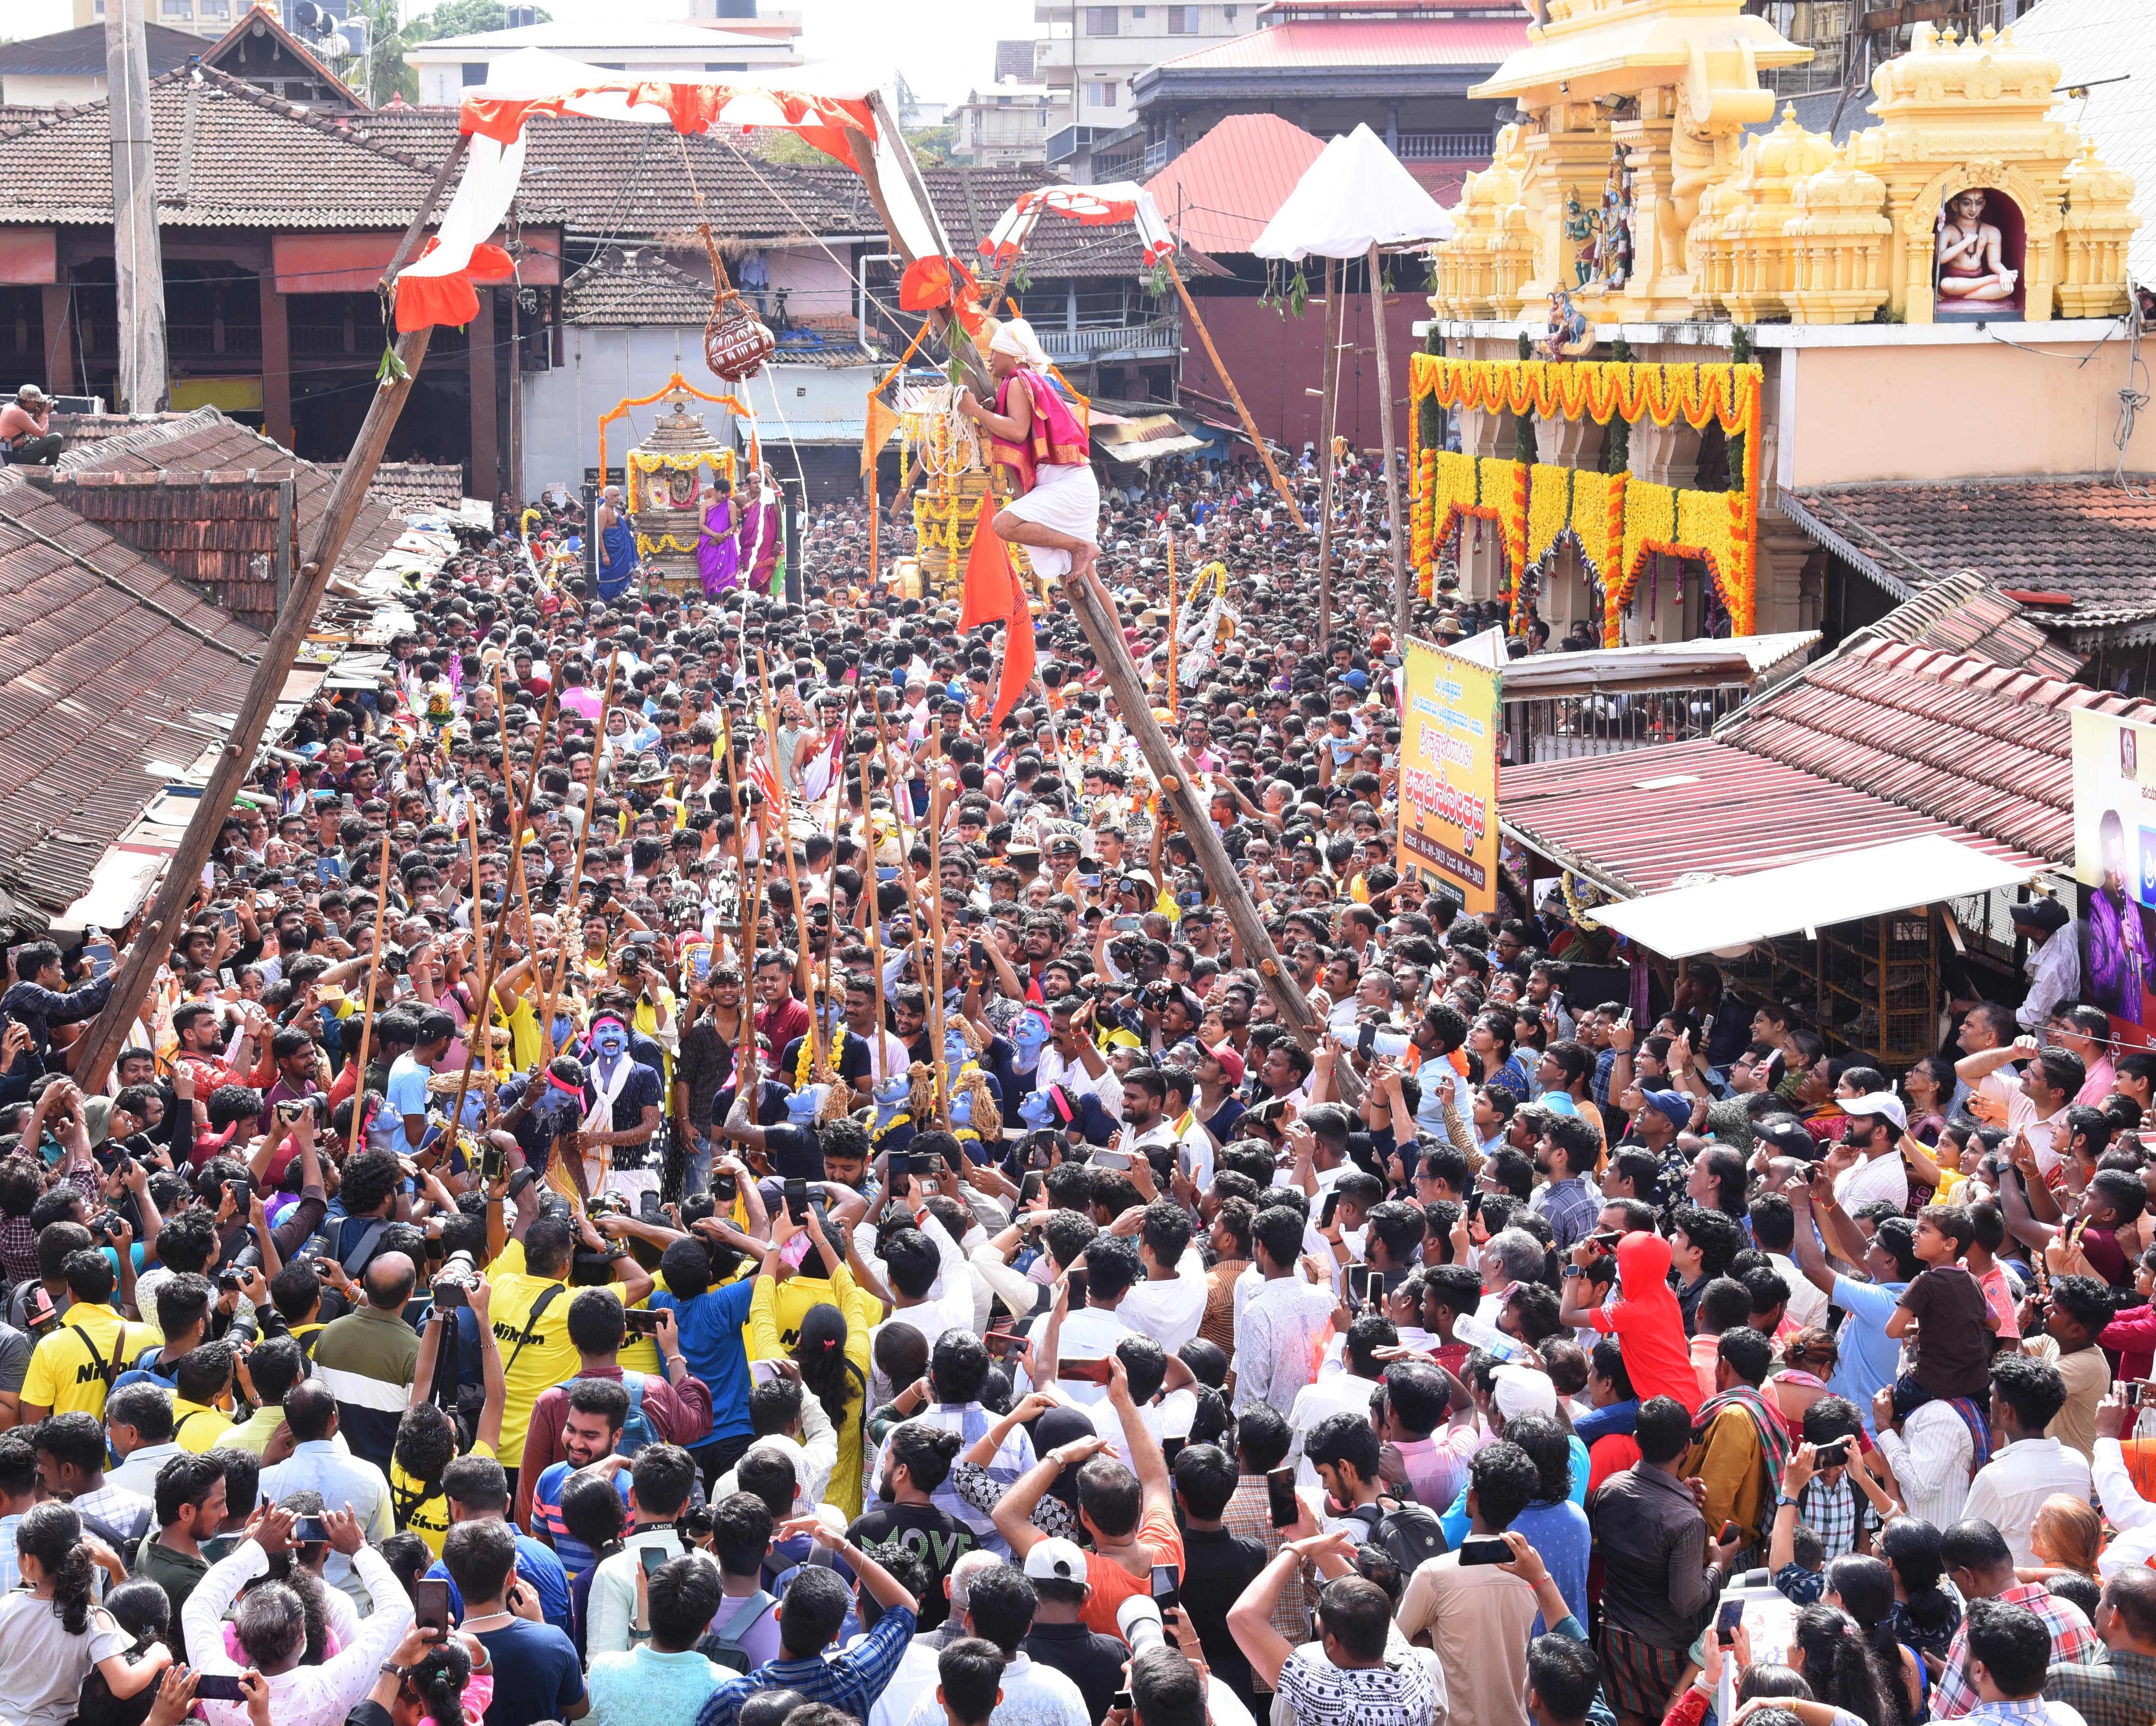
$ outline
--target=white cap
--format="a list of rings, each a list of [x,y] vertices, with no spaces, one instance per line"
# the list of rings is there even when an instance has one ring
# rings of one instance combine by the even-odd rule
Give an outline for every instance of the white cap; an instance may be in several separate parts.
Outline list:
[[[1032,1580],[1087,1581],[1087,1562],[1085,1552],[1068,1539],[1053,1537],[1037,1541],[1026,1554],[1023,1573]]]
[[[1903,1102],[1890,1091],[1867,1094],[1843,1101],[1840,1105],[1845,1115],[1883,1117],[1891,1122],[1897,1130],[1906,1132],[1907,1125],[1907,1112]]]

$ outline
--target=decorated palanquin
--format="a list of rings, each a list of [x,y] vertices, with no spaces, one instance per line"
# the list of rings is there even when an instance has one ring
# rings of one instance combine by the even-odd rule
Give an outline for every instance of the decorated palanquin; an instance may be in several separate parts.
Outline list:
[[[1522,118],[1499,135],[1491,168],[1469,177],[1454,213],[1458,232],[1435,249],[1433,309],[1445,318],[1540,317],[1551,294],[1564,289],[1590,322],[1639,324],[1702,318],[1834,323],[2112,316],[2125,307],[2133,184],[2055,110],[2059,62],[2016,45],[2011,29],[1964,38],[1918,23],[1909,51],[1881,65],[1871,78],[1873,125],[1838,146],[1785,115],[1778,128],[1747,134],[1773,116],[1773,98],[1756,74],[1809,57],[1736,0],[1551,0],[1522,48],[1472,95],[1516,103]]]
[[[626,499],[644,568],[676,594],[701,590],[695,549],[701,530],[701,493],[721,478],[731,486],[735,480],[737,460],[735,451],[706,429],[701,414],[690,412],[687,395],[672,396],[648,438],[626,454]]]

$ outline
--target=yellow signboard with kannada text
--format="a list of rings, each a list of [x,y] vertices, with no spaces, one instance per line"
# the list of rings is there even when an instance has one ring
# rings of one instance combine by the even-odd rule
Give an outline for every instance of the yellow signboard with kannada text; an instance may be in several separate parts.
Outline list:
[[[1498,860],[1498,761],[1502,734],[1502,636],[1493,645],[1479,637],[1455,651],[1412,639],[1407,640],[1402,668],[1399,861],[1403,873],[1412,868],[1433,876],[1462,896],[1467,911],[1475,914],[1496,907]]]

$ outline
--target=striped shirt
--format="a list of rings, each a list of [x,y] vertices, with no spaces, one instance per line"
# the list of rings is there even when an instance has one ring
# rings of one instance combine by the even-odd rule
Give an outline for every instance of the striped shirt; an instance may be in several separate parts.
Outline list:
[[[329,1324],[321,1333],[314,1354],[315,1371],[337,1401],[341,1429],[353,1454],[388,1472],[398,1428],[410,1400],[418,1348],[418,1336],[398,1313],[362,1307]]]

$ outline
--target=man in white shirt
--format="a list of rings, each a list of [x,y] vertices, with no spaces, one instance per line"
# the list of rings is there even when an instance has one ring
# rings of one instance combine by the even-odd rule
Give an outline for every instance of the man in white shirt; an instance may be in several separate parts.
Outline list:
[[[1156,1199],[1133,1218],[1119,1219],[1113,1231],[1122,1235],[1127,1222],[1134,1225],[1144,1279],[1134,1284],[1118,1305],[1117,1315],[1127,1327],[1155,1338],[1171,1355],[1197,1335],[1209,1293],[1202,1258],[1193,1244],[1188,1214],[1172,1200]]]
[[[1874,1410],[1877,1443],[1892,1468],[1909,1513],[1943,1529],[1962,1519],[1969,1491],[1974,1441],[1968,1424],[1952,1403],[1935,1400],[1924,1404],[1904,1420],[1894,1419],[1891,1386],[1875,1394]]]
[[[334,1442],[339,1420],[337,1403],[331,1390],[319,1379],[306,1379],[291,1388],[284,1399],[285,1418],[297,1443],[290,1459],[262,1471],[259,1485],[263,1502],[274,1503],[302,1490],[318,1492],[325,1506],[351,1508],[359,1518],[369,1542],[377,1545],[396,1530],[390,1489],[381,1469],[363,1458],[340,1452]],[[362,1580],[350,1560],[333,1549],[324,1568],[325,1580],[357,1595]]]
[[[1120,1117],[1124,1094],[1122,1084],[1092,1040],[1093,1009],[1090,1002],[1075,1015],[1052,1005],[1050,1011],[1050,1039],[1040,1053],[1035,1089],[1044,1092],[1059,1085],[1075,1095],[1089,1093],[1097,1097],[1111,1115]]]
[[[1050,1320],[1056,1332],[1055,1354],[1056,1359],[1105,1360],[1124,1338],[1137,1334],[1118,1310],[1140,1278],[1142,1267],[1138,1252],[1125,1237],[1104,1234],[1090,1244],[1082,1257],[1086,1279],[1086,1304],[1081,1309],[1060,1312]],[[1088,1408],[1106,1400],[1106,1384],[1058,1379],[1053,1382],[1059,1393]],[[1054,1361],[1035,1358],[1044,1374],[1054,1372]]]
[[[1908,1199],[1907,1170],[1898,1148],[1900,1138],[1907,1131],[1907,1112],[1900,1099],[1889,1092],[1876,1092],[1847,1100],[1841,1105],[1848,1118],[1843,1137],[1844,1144],[1856,1152],[1857,1160],[1835,1177],[1835,1201],[1845,1212],[1852,1212],[1883,1198],[1900,1210],[1905,1208]]]
[[[1005,1561],[991,1550],[976,1549],[958,1558],[943,1584],[950,1610],[944,1626],[937,1631],[915,1635],[894,1674],[871,1708],[866,1726],[905,1726],[917,1703],[926,1698],[932,1703],[938,1683],[938,1659],[944,1646],[966,1633],[963,1628],[972,1579],[983,1571],[1002,1567]]]
[[[940,1220],[927,1209],[916,1183],[909,1176],[900,1198],[914,1210],[916,1229],[893,1235],[881,1269],[894,1298],[895,1311],[870,1332],[871,1359],[876,1338],[891,1325],[906,1323],[920,1331],[932,1348],[947,1328],[973,1329],[975,1282],[966,1254]],[[882,1384],[878,1373],[871,1393],[886,1401],[901,1387]],[[855,1240],[865,1259],[872,1264],[873,1228],[865,1222],[860,1228],[870,1228],[870,1248],[860,1250],[859,1230]]]
[[[1390,1321],[1373,1312],[1356,1320],[1347,1333],[1342,1371],[1323,1373],[1296,1394],[1289,1417],[1293,1439],[1291,1454],[1299,1459],[1298,1483],[1306,1487],[1321,1491],[1323,1487],[1303,1450],[1310,1434],[1327,1416],[1344,1412],[1368,1423],[1371,1419],[1371,1398],[1383,1385],[1384,1364],[1373,1359],[1370,1349],[1391,1343],[1395,1333]]]
[[[1166,1083],[1157,1069],[1137,1066],[1123,1077],[1118,1097],[1123,1125],[1111,1145],[1096,1153],[1093,1161],[1098,1166],[1123,1169],[1154,1147],[1173,1150],[1179,1143],[1179,1133],[1165,1115]]]
[[[953,1601],[953,1619],[962,1621],[962,1634],[952,1642],[978,1637],[954,1654],[948,1643],[939,1656],[939,1678],[942,1662],[963,1662],[973,1652],[987,1659],[981,1641],[991,1645],[1004,1662],[996,1681],[999,1693],[989,1718],[993,1726],[1090,1726],[1090,1716],[1076,1683],[1060,1670],[1034,1662],[1020,1646],[1031,1630],[1038,1596],[1024,1573],[1006,1564],[977,1570],[968,1578],[963,1615]],[[905,1726],[941,1726],[957,1712],[948,1713],[933,1689],[915,1702]]]
[[[2065,1383],[2057,1368],[2031,1357],[2011,1353],[1998,1355],[1992,1365],[1991,1425],[2003,1441],[1971,1482],[1962,1511],[1963,1519],[1984,1519],[1996,1526],[2011,1547],[2016,1566],[2035,1564],[2030,1538],[2037,1510],[2054,1493],[2066,1493],[2086,1501],[2092,1496],[2092,1470],[2087,1459],[2057,1439],[2042,1436],[2067,1400]]]
[[[2016,1023],[2026,1032],[2041,1031],[2060,1002],[2075,1000],[2081,994],[2082,977],[2077,936],[2065,904],[2051,897],[2041,897],[2010,907],[2010,918],[2016,932],[2030,943],[2024,964],[2030,981],[2023,1003],[2015,1014]]]
[[[2122,1437],[2133,1429],[2138,1410],[2134,1401],[2114,1392],[2098,1405],[2092,1482],[2104,1514],[2116,1532],[2097,1560],[2098,1573],[2107,1580],[2122,1569],[2136,1569],[2156,1562],[2156,1506],[2143,1497],[2135,1485],[2123,1453]]]
[[[1252,1228],[1254,1267],[1264,1280],[1237,1318],[1235,1330],[1236,1408],[1265,1401],[1286,1417],[1292,1415],[1296,1393],[1315,1379],[1317,1343],[1337,1305],[1331,1286],[1314,1286],[1299,1280],[1303,1222],[1291,1210],[1279,1207],[1260,1213]]]

